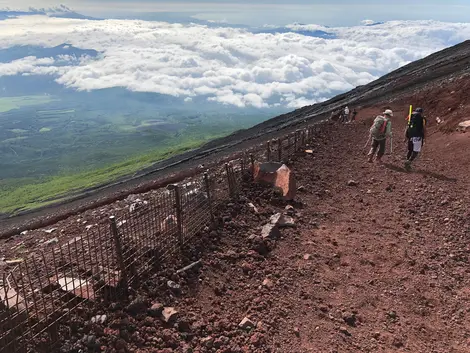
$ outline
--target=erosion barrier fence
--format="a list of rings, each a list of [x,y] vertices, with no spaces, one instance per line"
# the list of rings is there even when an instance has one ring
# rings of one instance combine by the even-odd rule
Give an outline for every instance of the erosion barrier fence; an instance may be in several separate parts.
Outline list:
[[[47,249],[38,250],[23,259],[12,260],[8,263],[9,269],[0,274],[0,353],[35,352],[52,352],[69,336],[74,316],[87,315],[96,307],[114,301],[125,300],[125,293],[129,286],[139,286],[139,280],[156,265],[181,253],[182,247],[187,245],[209,224],[215,224],[216,210],[226,201],[239,195],[243,178],[251,178],[255,161],[287,161],[293,154],[307,145],[318,131],[318,125],[313,125],[240,153],[236,159],[175,185],[153,191],[143,202],[136,194],[128,210],[117,218],[110,214],[108,223],[91,226],[79,236],[73,239],[60,240],[57,244]]]

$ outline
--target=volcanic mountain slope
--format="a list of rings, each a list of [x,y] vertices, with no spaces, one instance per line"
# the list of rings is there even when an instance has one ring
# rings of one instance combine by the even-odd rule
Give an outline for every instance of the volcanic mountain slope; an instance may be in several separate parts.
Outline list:
[[[130,293],[129,301],[111,305],[98,313],[84,311],[72,318],[73,327],[67,340],[61,345],[60,352],[210,352],[294,352],[410,352],[463,353],[469,351],[470,278],[469,273],[470,249],[468,238],[470,234],[470,168],[468,155],[470,140],[465,133],[444,134],[433,127],[423,153],[411,173],[402,169],[405,144],[399,138],[404,127],[403,118],[394,120],[395,153],[386,156],[384,165],[367,163],[363,148],[369,125],[362,121],[347,125],[332,124],[323,126],[310,147],[315,153],[299,153],[288,164],[295,173],[299,190],[294,203],[280,202],[269,188],[247,182],[240,199],[219,210],[223,225],[216,231],[205,231],[182,260],[163,264],[162,270],[145,279],[140,289]],[[296,227],[282,229],[280,239],[264,241],[260,238],[262,225],[276,212],[284,212],[288,204]],[[83,219],[93,223],[98,219],[91,213],[75,216],[58,226],[69,237],[80,236]],[[45,233],[31,233],[2,244],[2,249],[23,249],[28,246],[32,252]],[[173,307],[180,313],[176,322],[170,325],[147,313],[152,303]],[[203,266],[175,276],[175,270],[195,260],[201,260]],[[106,322],[91,325],[88,320],[96,314],[106,314]],[[177,296],[167,287],[168,279],[178,283],[182,288]],[[85,337],[93,337],[96,346],[87,348]],[[244,318],[249,318],[252,327],[239,327]],[[367,114],[377,112],[381,108],[368,108]],[[141,310],[132,310],[138,301]],[[391,106],[398,114],[401,109]],[[248,203],[256,205],[256,212]]]
[[[470,266],[470,207],[470,134],[455,131],[456,122],[470,119],[467,90],[470,81],[465,63],[440,77],[438,68],[452,67],[441,53],[433,57],[434,66],[423,60],[430,82],[419,84],[423,72],[414,64],[400,75],[384,77],[384,86],[372,85],[369,101],[330,103],[331,109],[344,104],[359,107],[359,120],[352,124],[325,123],[310,147],[315,153],[300,153],[288,163],[297,177],[298,194],[294,203],[279,202],[268,187],[246,183],[240,200],[231,202],[219,210],[223,224],[218,230],[204,232],[183,261],[163,264],[162,270],[149,276],[137,291],[130,293],[129,303],[139,302],[144,309],[136,313],[128,302],[113,304],[98,314],[106,314],[106,322],[91,325],[88,320],[98,313],[84,311],[74,319],[69,338],[61,345],[61,352],[97,351],[106,352],[226,352],[411,352],[462,353],[470,351]],[[101,210],[92,210],[73,216],[55,225],[57,233],[48,234],[39,229],[2,242],[0,257],[22,256],[17,251],[35,251],[44,237],[73,238],[81,235],[86,225],[101,222],[108,213],[127,207],[125,200],[105,206],[105,216]],[[385,157],[384,165],[366,163],[365,151],[370,119],[381,112],[385,106],[393,109],[394,152]],[[408,104],[423,106],[429,119],[429,132],[423,152],[410,173],[403,168],[406,143],[402,141]],[[284,212],[287,205],[293,206],[294,227],[282,229],[280,239],[266,241],[260,240],[261,228],[275,212]],[[179,318],[172,326],[146,313],[151,304],[157,302],[179,310]],[[174,270],[195,260],[201,260],[202,267],[177,275]],[[447,51],[454,59],[469,49],[469,42]],[[169,279],[181,285],[181,293],[175,296],[167,285]],[[96,346],[88,349],[85,337],[93,337]],[[242,327],[238,325],[247,317],[252,323]],[[445,122],[437,125],[436,116]],[[384,96],[373,93],[385,90]]]
[[[191,151],[158,163],[130,178],[124,178],[116,183],[92,190],[62,204],[55,205],[20,216],[1,220],[0,228],[3,234],[10,235],[18,231],[36,226],[43,225],[62,219],[75,212],[89,209],[98,203],[102,205],[121,199],[137,191],[142,192],[156,187],[155,180],[163,181],[171,175],[194,173],[193,169],[202,163],[207,165],[231,155],[237,151],[258,144],[266,139],[285,134],[286,131],[296,128],[305,121],[316,121],[329,117],[330,113],[346,105],[360,108],[374,105],[407,104],[413,103],[427,107],[433,117],[437,114],[441,117],[446,117],[443,129],[452,130],[458,121],[463,118],[468,110],[466,93],[469,86],[470,62],[470,40],[405,66],[367,85],[358,87],[350,92],[338,96],[325,102],[305,107],[269,120],[250,129],[240,131],[225,138],[216,140],[195,151]],[[409,97],[413,97],[413,102],[405,100]],[[49,221],[43,222],[46,217]]]

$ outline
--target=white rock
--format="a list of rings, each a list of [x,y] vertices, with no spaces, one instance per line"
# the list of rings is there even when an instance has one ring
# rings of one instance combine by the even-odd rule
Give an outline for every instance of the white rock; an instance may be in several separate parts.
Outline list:
[[[58,243],[59,241],[60,240],[56,237],[57,238],[53,238],[49,240],[45,241],[43,245],[45,246],[54,245]]]
[[[270,223],[274,225],[276,225],[280,227],[285,227],[294,226],[295,224],[294,219],[291,217],[286,215],[280,214],[282,213],[277,213],[270,217]]]
[[[98,315],[96,316],[91,319],[91,323],[95,323],[104,324],[106,322],[107,318],[107,316],[105,315]]]
[[[273,239],[279,237],[280,235],[279,229],[277,225],[269,223],[263,226],[261,235],[263,239],[269,238]]]
[[[245,329],[250,329],[255,327],[255,325],[253,321],[252,321],[247,317],[246,317],[239,323],[239,327]]]
[[[44,230],[44,232],[45,232],[49,234],[50,234],[57,230],[57,228],[50,228],[52,229]]]
[[[253,210],[255,213],[259,213],[258,209],[253,203],[249,203],[248,206],[253,209]]]
[[[175,308],[171,307],[165,307],[163,310],[162,315],[162,319],[167,323],[172,321],[176,319],[178,315],[178,311]]]

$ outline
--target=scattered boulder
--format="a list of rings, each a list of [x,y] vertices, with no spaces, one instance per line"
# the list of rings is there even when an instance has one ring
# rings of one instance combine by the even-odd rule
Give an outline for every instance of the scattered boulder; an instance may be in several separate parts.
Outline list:
[[[92,335],[84,335],[82,339],[83,344],[88,347],[91,348],[95,347],[97,343],[96,340],[96,336]]]
[[[263,238],[259,236],[255,236],[250,239],[252,244],[251,248],[259,254],[264,256],[264,255],[268,254],[269,250],[269,248],[266,240]]]
[[[132,315],[136,315],[147,312],[148,307],[148,303],[146,299],[142,297],[138,296],[127,306],[126,311],[128,312]]]
[[[165,307],[162,312],[161,316],[163,321],[167,323],[170,323],[176,320],[178,316],[179,313],[178,312],[175,308],[171,307]]]
[[[46,233],[50,234],[56,231],[58,229],[56,228],[50,228],[52,229],[44,230],[45,234]]]
[[[258,347],[264,345],[266,342],[265,335],[259,332],[255,332],[250,338],[250,342],[253,346]]]
[[[17,328],[25,323],[27,318],[26,307],[24,299],[12,288],[4,284],[0,284],[0,319],[2,323],[2,329],[10,329]]]
[[[252,321],[247,317],[245,317],[239,324],[239,326],[240,328],[248,330],[254,328],[255,326],[254,322]]]
[[[270,217],[270,223],[274,225],[276,225],[280,227],[288,227],[295,226],[295,223],[293,218],[289,216],[281,214],[282,213],[278,213],[273,215]]]
[[[303,256],[304,260],[311,260],[312,259],[312,255],[310,254],[306,254]]]
[[[279,225],[281,227],[295,227],[295,222],[293,218],[293,217],[285,215],[284,214],[281,218]]]
[[[271,279],[267,278],[263,281],[262,286],[269,288],[272,288],[274,285],[273,281]]]
[[[356,326],[356,323],[357,319],[355,314],[353,313],[347,313],[343,315],[343,321],[349,325],[349,326],[354,327]]]
[[[293,174],[289,168],[285,165],[281,163],[273,162],[268,162],[266,163],[256,163],[254,169],[254,178],[255,182],[264,182],[269,184],[276,188],[282,190],[282,195],[284,199],[290,200],[295,198],[296,190],[296,183],[295,178]]]
[[[288,204],[285,208],[285,210],[286,214],[291,215],[295,214],[295,208],[293,206],[289,205]]]
[[[252,203],[249,203],[248,205],[252,210],[253,208],[253,210],[257,215],[259,212],[259,211],[257,207]]]
[[[347,336],[351,336],[351,334],[346,327],[340,327],[339,329],[340,333],[341,333]]]
[[[207,336],[209,337],[205,337],[200,340],[201,345],[209,349],[211,349],[213,347],[214,343],[214,338],[211,336]]]
[[[262,229],[261,236],[264,239],[270,238],[271,239],[275,239],[279,237],[280,235],[279,229],[277,225],[275,224],[269,223],[265,225],[264,225]]]
[[[464,132],[466,131],[468,131],[466,130],[470,128],[470,120],[465,120],[467,121],[464,121],[460,123],[459,122],[458,128],[459,130]]]
[[[293,200],[296,195],[296,181],[294,176],[292,172],[286,165],[282,165],[277,171],[277,174],[275,182],[275,186],[281,188],[283,191],[283,195],[284,199],[289,200]]]
[[[357,186],[358,184],[356,181],[351,179],[351,181],[350,179],[347,183],[348,186]]]
[[[43,246],[48,246],[57,244],[59,241],[60,240],[56,237],[51,239],[43,243]]]
[[[106,322],[107,318],[107,316],[105,315],[98,315],[91,318],[90,322],[94,324],[104,324]]]
[[[181,292],[181,286],[175,282],[170,280],[167,283],[168,288],[174,293],[176,294],[180,294]]]
[[[95,293],[93,287],[93,283],[90,281],[85,279],[68,277],[58,277],[58,278],[54,276],[51,280],[59,284],[61,290],[69,293],[78,297],[89,300],[95,300]]]
[[[162,313],[164,309],[164,306],[160,303],[153,303],[149,310],[149,314],[154,317],[160,316]]]

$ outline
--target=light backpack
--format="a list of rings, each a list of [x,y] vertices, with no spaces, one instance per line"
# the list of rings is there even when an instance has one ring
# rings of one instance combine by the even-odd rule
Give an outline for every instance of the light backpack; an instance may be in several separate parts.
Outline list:
[[[371,136],[376,139],[381,139],[385,138],[387,126],[389,120],[382,116],[377,116],[374,121],[370,131]]]

